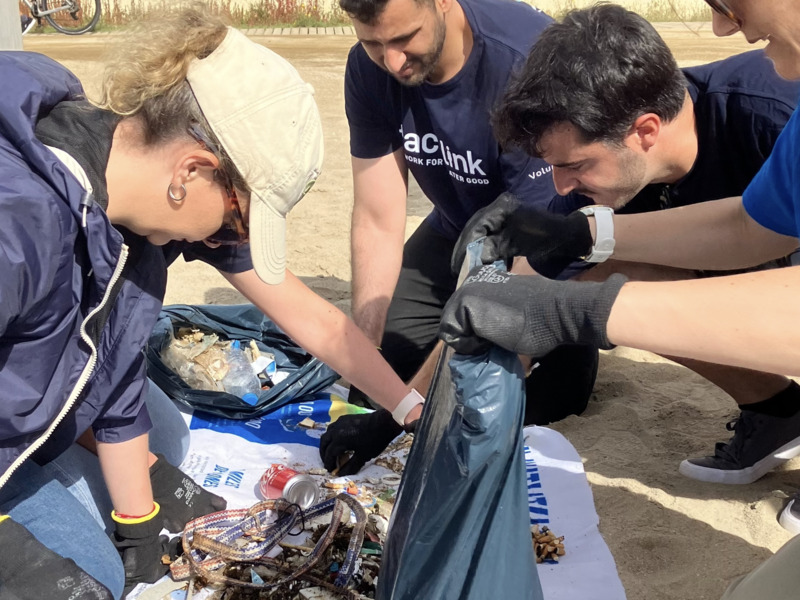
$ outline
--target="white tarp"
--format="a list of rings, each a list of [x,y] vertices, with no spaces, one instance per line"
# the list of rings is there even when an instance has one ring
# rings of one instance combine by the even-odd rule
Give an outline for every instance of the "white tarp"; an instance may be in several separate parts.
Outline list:
[[[561,434],[543,427],[529,427],[524,430],[531,523],[549,527],[556,536],[564,536],[566,553],[558,563],[544,563],[537,565],[545,600],[624,600],[625,596],[613,558],[597,528],[599,520],[581,460],[574,448]],[[190,451],[180,467],[207,489],[226,498],[230,508],[248,507],[261,500],[258,480],[271,463],[281,463],[300,471],[323,468],[318,453],[318,439],[324,431],[324,426],[332,418],[361,410],[346,403],[334,394],[320,394],[306,403],[289,405],[273,413],[251,421],[236,421],[200,414],[184,414],[191,431]],[[351,479],[361,486],[370,487],[369,481],[394,472],[371,463]],[[323,426],[309,429],[297,425],[307,417]],[[334,391],[343,395],[347,392],[337,387]],[[402,451],[395,458],[405,461]]]

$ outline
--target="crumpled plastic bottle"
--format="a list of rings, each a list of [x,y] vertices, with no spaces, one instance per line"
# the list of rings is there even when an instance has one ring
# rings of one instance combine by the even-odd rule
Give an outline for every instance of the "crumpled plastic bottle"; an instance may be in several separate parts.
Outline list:
[[[227,358],[229,370],[221,382],[224,390],[228,393],[241,398],[248,394],[258,394],[261,390],[260,383],[244,353],[241,349],[239,340],[236,340],[232,342]]]

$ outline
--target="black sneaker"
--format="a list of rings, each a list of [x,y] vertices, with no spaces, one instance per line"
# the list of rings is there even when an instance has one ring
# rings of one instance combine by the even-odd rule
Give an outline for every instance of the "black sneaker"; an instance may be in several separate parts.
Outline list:
[[[800,492],[797,492],[789,502],[780,515],[779,520],[780,525],[790,532],[795,535],[800,533]]]
[[[800,455],[800,412],[791,417],[785,418],[771,416],[746,410],[742,410],[738,419],[729,422],[726,427],[730,431],[734,431],[733,437],[726,443],[721,442],[716,444],[714,456],[688,459],[680,463],[679,472],[688,477],[702,481],[729,484],[750,484],[793,457]]]

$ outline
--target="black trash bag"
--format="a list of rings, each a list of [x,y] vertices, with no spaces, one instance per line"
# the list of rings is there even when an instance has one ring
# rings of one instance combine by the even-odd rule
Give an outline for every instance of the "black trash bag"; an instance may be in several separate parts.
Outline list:
[[[259,417],[292,402],[301,402],[304,397],[325,389],[339,378],[336,372],[298,346],[256,307],[251,304],[236,305],[173,305],[164,307],[150,337],[146,351],[148,376],[173,400],[198,410],[227,418],[247,420]],[[221,339],[239,340],[247,344],[253,338],[261,351],[273,354],[278,371],[290,371],[288,377],[268,390],[258,393],[258,402],[251,406],[234,395],[223,392],[192,389],[173,371],[166,366],[161,358],[162,349],[170,342],[172,332],[182,327],[196,327],[202,331],[217,333]]]
[[[541,600],[543,596],[538,577],[532,543],[522,438],[525,396],[523,371],[518,356],[496,347],[482,356],[455,355],[449,347],[443,352],[405,468],[387,534],[376,597],[381,600],[435,599],[440,600],[485,600],[498,597],[519,600]]]

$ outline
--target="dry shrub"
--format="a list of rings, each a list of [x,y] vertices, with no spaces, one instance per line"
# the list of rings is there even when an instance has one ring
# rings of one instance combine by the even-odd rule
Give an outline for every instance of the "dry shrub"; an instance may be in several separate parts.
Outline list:
[[[213,13],[221,15],[233,25],[241,27],[309,27],[343,25],[350,24],[347,15],[339,8],[337,0],[208,0],[207,3]],[[651,22],[676,21],[709,21],[711,17],[708,5],[702,0],[616,0],[620,4],[640,14]],[[176,6],[179,2],[164,0],[102,0],[102,18],[97,29],[109,27],[120,27],[146,18],[150,12]],[[538,7],[558,19],[571,10],[592,5],[596,0],[522,0]],[[23,3],[19,2],[21,14],[28,12]]]
[[[255,0],[247,4],[236,3],[231,0],[210,0],[205,2],[213,14],[220,15],[233,25],[243,27],[275,27],[279,26],[312,27],[349,24],[349,18],[338,8],[338,1],[326,6],[318,0]],[[123,26],[146,18],[151,11],[174,7],[176,3],[162,0],[158,2],[138,0],[103,0],[103,13],[102,22],[113,27]]]
[[[651,22],[690,21],[711,21],[711,10],[704,0],[616,0],[616,3],[636,12]],[[540,8],[555,18],[560,19],[569,11],[578,8],[583,8],[596,4],[595,0],[525,0],[529,3]]]

